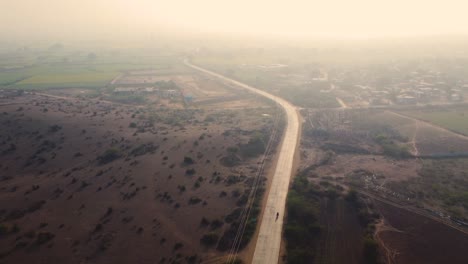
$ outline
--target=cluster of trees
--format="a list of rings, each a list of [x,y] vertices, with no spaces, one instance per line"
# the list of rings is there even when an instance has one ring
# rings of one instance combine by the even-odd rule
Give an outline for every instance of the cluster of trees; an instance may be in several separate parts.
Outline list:
[[[284,233],[287,243],[287,263],[313,263],[315,256],[315,249],[321,229],[318,220],[319,205],[317,198],[317,190],[310,184],[305,176],[297,176],[288,195],[287,204],[287,208],[288,216]]]

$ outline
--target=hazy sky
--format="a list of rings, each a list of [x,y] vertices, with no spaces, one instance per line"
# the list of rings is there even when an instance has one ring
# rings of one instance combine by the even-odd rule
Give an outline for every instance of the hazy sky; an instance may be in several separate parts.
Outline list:
[[[96,32],[102,35],[117,35],[121,33],[149,34],[161,28],[177,28],[192,32],[213,32],[257,34],[348,37],[367,37],[451,34],[468,34],[468,0],[288,0],[281,1],[275,0],[113,0],[0,0],[0,33],[41,35],[60,34],[68,36],[91,35]]]

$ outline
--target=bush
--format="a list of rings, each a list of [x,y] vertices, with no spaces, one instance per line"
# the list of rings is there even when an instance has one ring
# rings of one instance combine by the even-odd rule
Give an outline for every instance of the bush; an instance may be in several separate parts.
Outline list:
[[[373,238],[369,237],[367,237],[364,241],[364,252],[363,250],[364,258],[364,263],[367,264],[377,264],[379,263],[379,259],[378,244]]]
[[[284,235],[287,242],[287,263],[314,263],[314,247],[321,230],[321,228],[318,223],[318,205],[315,199],[316,191],[314,186],[308,182],[307,178],[303,176],[297,176],[292,185],[292,190],[289,191],[287,202],[287,208],[288,216],[284,231]]]
[[[183,185],[179,185],[178,188],[180,192],[182,192],[186,191],[186,187]]]
[[[189,201],[189,204],[197,204],[201,202],[202,200],[200,198],[196,197],[191,197]]]
[[[9,229],[6,225],[2,224],[0,224],[0,237],[8,234],[9,230]]]
[[[240,146],[240,151],[243,157],[251,158],[256,157],[264,153],[266,149],[266,145],[265,142],[266,140],[264,135],[260,133],[258,133],[252,137],[248,142],[247,144],[244,144]]]
[[[97,159],[101,165],[109,163],[115,160],[120,158],[122,156],[118,149],[108,149],[101,155],[97,158]]]
[[[217,219],[215,220],[213,220],[210,225],[210,228],[213,230],[217,229],[223,226],[224,222],[221,221]]]
[[[209,233],[205,235],[200,239],[200,242],[205,246],[210,247],[216,245],[217,241],[218,241],[219,237],[216,233]]]
[[[148,153],[153,153],[157,150],[159,146],[155,146],[153,143],[150,143],[146,144],[142,144],[135,148],[131,151],[131,154],[135,156],[139,156],[144,155]]]
[[[53,125],[49,127],[49,131],[50,133],[54,133],[62,129],[62,127],[58,125]]]
[[[174,251],[178,250],[183,247],[183,244],[181,243],[176,243],[173,248]]]
[[[357,205],[359,203],[358,198],[358,193],[354,190],[350,190],[346,196],[345,195],[345,200],[346,200],[351,203],[355,205]]]
[[[399,135],[389,135],[382,133],[375,136],[374,139],[382,148],[383,150],[383,154],[397,159],[402,159],[411,157],[411,155],[408,151],[406,147],[399,146],[393,139],[394,138],[397,140],[402,140]]]
[[[190,157],[185,156],[183,162],[185,165],[190,165],[194,164],[194,160]]]
[[[296,249],[288,250],[287,257],[287,263],[290,264],[299,264],[314,263],[314,260],[315,256],[312,250],[306,248],[304,249],[298,248]]]
[[[229,153],[228,155],[221,158],[220,161],[221,164],[226,167],[231,167],[236,166],[240,163],[241,159],[236,155],[233,153]]]
[[[187,175],[194,175],[196,173],[195,169],[191,168],[192,169],[187,169],[186,172]]]
[[[55,237],[55,235],[49,232],[42,232],[38,234],[36,240],[36,244],[40,245],[46,243],[51,240]]]
[[[235,221],[240,217],[242,210],[241,208],[237,208],[233,210],[230,214],[226,216],[224,220],[225,220],[226,223],[231,223]]]
[[[209,225],[211,223],[204,217],[202,217],[200,224],[201,227],[205,227]]]

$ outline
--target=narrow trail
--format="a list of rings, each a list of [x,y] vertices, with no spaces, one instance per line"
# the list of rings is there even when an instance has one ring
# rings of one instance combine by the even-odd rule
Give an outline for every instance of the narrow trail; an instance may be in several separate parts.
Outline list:
[[[348,108],[348,107],[343,100],[337,97],[335,98],[340,105],[342,109],[344,109]]]
[[[110,83],[112,85],[114,85],[118,80],[124,76],[123,72],[122,74],[120,74],[113,79]]]
[[[388,247],[380,236],[382,232],[403,232],[393,227],[386,224],[384,219],[381,219],[376,225],[376,230],[374,236],[376,240],[383,249],[385,253],[386,263],[387,264],[396,264],[396,257],[399,253],[399,252],[395,250]]]
[[[413,151],[412,151],[413,156],[418,157],[419,155],[419,150],[417,146],[417,136],[419,131],[420,125],[420,121],[415,121],[415,126],[413,135],[412,140],[410,143],[412,145]]]
[[[422,120],[409,116],[403,114],[388,110],[385,111],[387,112],[397,116],[410,120],[417,122],[419,122],[419,125],[423,124],[430,127],[442,132],[449,133],[452,135],[461,139],[468,140],[468,136],[462,135],[464,134],[457,133],[448,129],[442,127],[426,121]]]

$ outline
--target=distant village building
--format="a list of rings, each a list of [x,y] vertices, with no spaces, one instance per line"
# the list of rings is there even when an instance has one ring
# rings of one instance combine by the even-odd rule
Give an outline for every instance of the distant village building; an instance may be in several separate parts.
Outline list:
[[[23,91],[25,90],[8,90],[10,89],[5,90],[1,89],[3,90],[0,90],[0,98],[6,98],[19,96],[26,92]]]
[[[412,104],[416,104],[417,102],[417,98],[413,96],[405,95],[399,95],[401,96],[397,96],[396,101],[399,104],[407,105]]]
[[[463,101],[463,97],[462,95],[458,93],[453,93],[455,94],[451,94],[450,99],[450,100],[455,102],[459,102]]]
[[[161,90],[159,91],[159,95],[164,98],[174,98],[178,96],[180,96],[180,91],[171,89],[172,90]]]
[[[159,90],[160,89],[157,89],[153,87],[145,87],[147,88],[143,88],[142,91],[149,93],[155,92]]]
[[[114,89],[114,93],[123,93],[121,94],[130,93],[152,93],[157,92],[160,90],[153,87],[118,87]]]
[[[114,93],[133,93],[138,91],[138,88],[132,87],[118,87],[114,89]]]

